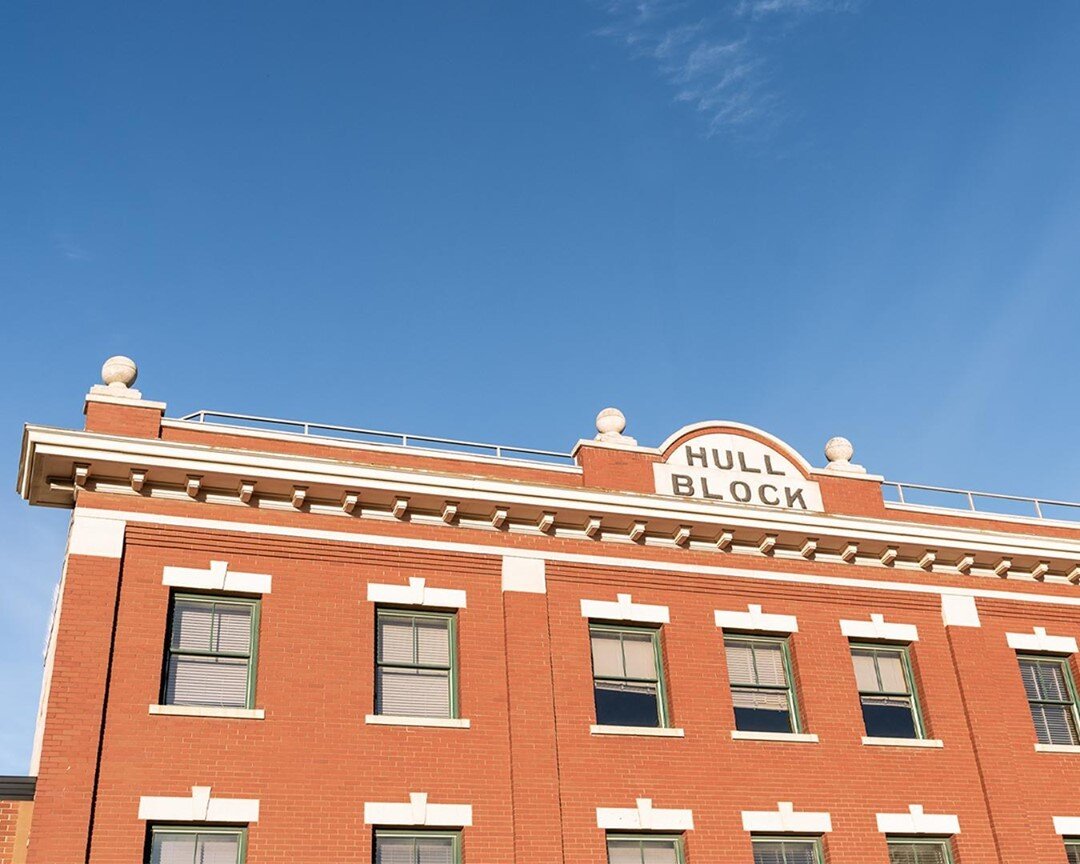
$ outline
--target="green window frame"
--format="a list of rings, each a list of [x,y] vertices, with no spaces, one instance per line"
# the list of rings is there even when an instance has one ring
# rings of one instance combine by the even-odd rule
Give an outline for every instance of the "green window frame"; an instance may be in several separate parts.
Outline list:
[[[665,728],[669,726],[669,721],[659,628],[589,623],[589,629],[593,676],[594,699],[597,713],[597,723],[601,725],[617,725]],[[643,717],[646,722],[613,722],[608,713],[618,713],[618,709],[606,707],[607,700],[614,694],[622,694],[630,696],[646,694],[651,689],[655,692],[656,710],[655,723]],[[620,675],[611,670],[597,670],[597,644],[613,642],[616,636],[619,642],[618,663],[623,671]],[[629,641],[639,645],[647,641],[651,646],[652,669],[647,674],[645,669],[636,669],[640,674],[631,674],[629,670],[632,665],[640,665],[640,659],[631,659],[631,653],[640,656],[639,652],[627,652],[626,645]]]
[[[753,864],[824,864],[822,842],[820,837],[789,835],[756,835],[752,838]]]
[[[607,860],[610,864],[650,864],[658,859],[654,856],[646,857],[646,852],[652,849],[670,850],[673,854],[673,864],[685,864],[682,835],[648,834],[627,834],[609,833],[606,838]],[[617,853],[613,856],[613,850]]]
[[[950,840],[940,838],[932,839],[922,838],[888,838],[887,843],[890,864],[952,864],[953,859]]]
[[[1080,839],[1066,839],[1065,846],[1068,864],[1080,864]]]
[[[247,829],[243,827],[221,827],[199,826],[184,824],[178,825],[163,824],[150,826],[147,847],[147,864],[200,864],[205,858],[200,854],[204,843],[227,838],[236,838],[236,853],[235,864],[245,864],[247,849]],[[177,838],[192,838],[191,859],[177,850],[173,850],[169,853],[164,853],[161,847],[166,836]]]
[[[1077,709],[1077,693],[1068,656],[1020,654],[1018,658],[1022,679],[1038,741],[1042,744],[1061,745],[1080,745],[1080,716]]]
[[[896,644],[852,642],[850,646],[853,663],[856,669],[856,681],[867,735],[871,737],[891,737],[921,739],[926,737],[921,708],[912,668],[909,646]],[[914,735],[881,735],[871,730],[872,708],[879,707],[890,708],[905,704],[911,716]],[[889,686],[893,681],[887,679],[881,668],[881,658],[899,658],[902,673],[903,689]],[[859,683],[858,657],[871,658],[875,682],[872,688]]]
[[[375,864],[387,864],[380,853],[380,841],[385,840],[398,841],[398,846],[408,846],[408,841],[412,841],[412,851],[408,864],[429,864],[421,856],[420,843],[425,840],[449,840],[452,864],[462,864],[462,850],[461,833],[457,831],[428,831],[384,830],[378,829],[374,832],[372,857]],[[396,856],[390,864],[399,864],[400,858]],[[438,864],[444,864],[445,859],[440,859]]]
[[[459,715],[458,683],[459,673],[457,638],[457,614],[452,612],[421,611],[394,607],[378,607],[376,612],[375,665],[375,714],[385,716],[419,716],[457,719]],[[410,701],[403,691],[411,675],[415,676],[418,682],[425,681],[429,687],[432,682],[445,678],[447,707],[435,710],[424,706],[402,710],[393,706],[394,701],[399,704]],[[408,660],[401,656],[393,656],[386,643],[385,626],[392,619],[400,623],[408,621],[411,629],[412,656]],[[445,625],[447,645],[445,659],[433,658],[430,650],[424,647],[425,623],[431,631],[435,622]],[[403,687],[392,696],[388,696],[390,680]]]
[[[160,698],[162,704],[241,708],[254,708],[257,675],[261,599],[221,594],[210,595],[175,592],[170,599],[166,646]],[[211,694],[237,687],[237,682],[225,679],[226,670],[245,666],[243,699],[214,699]],[[229,616],[237,614],[237,610],[243,610],[248,619],[246,646],[240,644],[242,628],[224,626]],[[206,698],[197,697],[200,686],[207,694]],[[204,629],[201,616],[209,616]]]
[[[801,723],[792,668],[789,639],[785,637],[771,637],[733,633],[724,637],[725,652],[735,715],[735,729],[742,731],[783,732],[800,733]],[[771,728],[776,724],[761,722],[761,718],[743,712],[754,711],[780,715],[782,711],[769,707],[770,703],[777,704],[786,703],[787,728]],[[776,664],[768,660],[760,661],[778,650],[783,681],[777,683]]]

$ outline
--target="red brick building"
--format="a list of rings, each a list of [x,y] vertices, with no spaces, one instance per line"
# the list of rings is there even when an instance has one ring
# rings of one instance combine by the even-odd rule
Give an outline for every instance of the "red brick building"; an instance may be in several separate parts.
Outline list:
[[[85,430],[26,427],[17,488],[30,504],[71,508],[71,527],[47,656],[32,774],[37,782],[28,846],[0,807],[3,852],[34,864],[382,862],[723,864],[1055,864],[1080,858],[1080,743],[1075,685],[1079,629],[1080,527],[1052,502],[942,496],[937,506],[852,464],[850,444],[834,438],[821,469],[766,432],[729,422],[691,424],[654,448],[625,437],[619,412],[601,412],[597,435],[561,455],[206,414],[177,420],[133,390],[134,368],[111,360],[87,398]],[[1032,507],[1026,516],[986,512],[995,507]]]

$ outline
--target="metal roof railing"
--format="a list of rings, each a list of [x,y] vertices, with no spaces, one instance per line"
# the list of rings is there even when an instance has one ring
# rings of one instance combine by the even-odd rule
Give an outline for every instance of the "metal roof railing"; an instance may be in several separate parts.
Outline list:
[[[413,434],[267,417],[228,412],[200,410],[178,418],[183,421],[197,422],[210,425],[252,427],[265,428],[269,431],[281,431],[307,436],[359,441],[363,443],[387,446],[414,447],[418,446],[458,453],[485,455],[496,458],[573,465],[574,459],[570,453]]]
[[[988,516],[1013,516],[1030,519],[1049,520],[1080,521],[1080,503],[1043,498],[1021,496],[890,481],[882,483],[884,490],[893,490],[895,497],[891,501],[902,505],[954,510],[963,510]]]

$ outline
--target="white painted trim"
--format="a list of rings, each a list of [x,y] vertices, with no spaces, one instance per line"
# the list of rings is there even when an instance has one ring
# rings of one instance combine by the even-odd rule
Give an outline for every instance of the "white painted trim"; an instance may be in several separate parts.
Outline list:
[[[660,624],[669,623],[669,607],[654,605],[633,603],[631,594],[617,594],[617,602],[589,600],[581,599],[580,604],[582,617],[592,620]]]
[[[571,563],[580,563],[622,569],[710,575],[766,582],[873,590],[940,596],[945,594],[1055,606],[1080,607],[1080,597],[1038,594],[977,588],[958,588],[956,584],[938,585],[771,571],[681,563],[671,561],[515,548],[515,556]],[[311,539],[394,548],[409,548],[503,557],[508,549],[502,546],[348,532],[158,514],[85,508],[82,516],[122,517],[131,522],[182,526],[267,536],[301,537]]]
[[[202,590],[260,594],[271,594],[272,576],[264,574],[230,571],[226,561],[211,561],[208,569],[203,569],[172,566],[165,566],[163,570],[162,585]]]
[[[973,627],[978,628],[981,624],[975,599],[971,596],[942,593],[941,600],[942,619],[945,626]]]
[[[876,813],[877,829],[880,833],[894,835],[926,835],[949,836],[961,833],[958,816],[950,814],[926,814],[921,804],[911,804],[907,813]]]
[[[638,797],[635,808],[596,808],[597,827],[606,830],[630,831],[683,832],[694,828],[692,809],[662,809],[652,807],[652,799]]]
[[[768,741],[786,743],[820,743],[818,734],[798,733],[785,733],[737,730],[731,730],[731,739],[736,740]]]
[[[545,560],[505,555],[502,557],[501,580],[502,591],[542,594],[546,594],[546,576]]]
[[[254,823],[259,820],[259,799],[243,799],[215,798],[211,796],[211,786],[192,786],[192,797],[162,797],[144,796],[140,798],[138,818],[145,821],[190,822]]]
[[[72,515],[69,531],[67,554],[71,554],[118,559],[122,557],[126,523],[123,519],[89,518],[75,511]]]
[[[159,715],[216,718],[262,720],[266,717],[264,709],[248,709],[211,706],[162,705],[152,704],[147,708],[150,715]]]
[[[646,727],[599,725],[590,725],[590,735],[606,735],[652,737],[661,737],[684,738],[685,734],[683,728],[671,727]]]
[[[813,835],[819,835],[830,832],[832,828],[830,814],[826,812],[795,812],[791,802],[779,802],[777,811],[741,811],[744,832],[778,834],[795,833]]]
[[[1053,744],[1035,743],[1034,748],[1037,752],[1065,754],[1080,754],[1080,745],[1063,745]]]
[[[863,736],[861,740],[862,744],[868,746],[884,746],[910,748],[923,748],[932,749],[943,748],[943,741],[939,739],[917,739]]]
[[[367,584],[367,598],[368,602],[392,604],[403,606],[412,606],[459,609],[466,608],[466,594],[465,590],[451,589],[427,588],[425,577],[409,577],[407,586],[372,583]]]
[[[413,792],[409,794],[410,803],[384,802],[364,802],[364,824],[384,826],[403,826],[453,828],[464,828],[472,825],[472,806],[467,804],[428,804],[428,793]]]
[[[470,720],[465,718],[446,718],[394,715],[376,715],[370,714],[365,716],[365,723],[369,725],[402,726],[415,727],[448,728],[466,729],[470,728]]]
[[[1033,634],[1007,632],[1006,636],[1008,645],[1015,650],[1030,653],[1063,654],[1072,654],[1078,652],[1077,641],[1074,637],[1048,635],[1045,627],[1035,626]]]
[[[715,626],[722,629],[726,629],[749,632],[772,633],[785,633],[789,634],[798,632],[798,625],[796,616],[777,614],[762,614],[762,605],[748,604],[748,612],[715,610],[714,617]]]
[[[846,620],[840,620],[840,628],[843,635],[850,639],[856,639],[879,640],[904,643],[912,643],[918,641],[918,631],[915,625],[884,622],[883,614],[871,613],[870,621]]]
[[[721,427],[739,432],[748,432],[761,437],[773,448],[782,451],[783,456],[789,454],[793,457],[792,461],[804,471],[809,473],[814,470],[813,466],[793,447],[774,435],[752,426],[746,424],[729,421],[714,420],[698,422],[684,426],[670,435],[664,441],[654,452],[658,454],[663,454],[680,438],[695,432],[700,432]]]
[[[1080,817],[1076,817],[1054,816],[1053,821],[1055,831],[1058,835],[1070,837],[1080,837]]]
[[[139,408],[149,408],[163,412],[168,409],[165,402],[145,400],[126,396],[114,396],[102,393],[91,392],[85,396],[85,402],[92,402],[117,405],[122,407]],[[103,385],[93,385],[98,387]]]

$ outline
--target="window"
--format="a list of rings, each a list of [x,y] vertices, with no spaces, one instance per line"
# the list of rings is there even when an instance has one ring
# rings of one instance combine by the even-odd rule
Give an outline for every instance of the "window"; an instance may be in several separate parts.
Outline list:
[[[951,864],[952,860],[948,842],[943,840],[888,840],[889,864]]]
[[[458,864],[461,858],[460,851],[460,834],[456,832],[430,832],[412,833],[388,831],[377,831],[375,837],[375,864]]]
[[[754,864],[821,864],[822,860],[821,854],[820,841],[816,839],[762,838],[753,840],[753,856]]]
[[[1078,745],[1075,692],[1067,658],[1044,656],[1020,656],[1019,661],[1022,678],[1036,731],[1037,739],[1042,744]]]
[[[659,836],[609,835],[607,842],[609,864],[682,864],[683,858],[681,837],[673,836]]]
[[[594,689],[597,723],[601,725],[652,727],[667,726],[664,702],[663,683],[658,630],[645,628],[620,628],[592,624],[590,631],[594,681]]]
[[[244,708],[253,708],[254,699],[258,626],[260,601],[250,599],[178,594],[173,596],[163,698],[164,704]]]
[[[907,648],[902,646],[852,645],[852,656],[867,736],[874,737],[915,739],[923,736]]]
[[[244,864],[246,849],[246,829],[178,826],[152,826],[151,831],[149,864]]]
[[[1066,846],[1067,860],[1068,864],[1080,864],[1080,840],[1066,840]]]
[[[455,615],[443,613],[415,612],[381,609],[377,613],[376,680],[376,714],[386,715],[448,718],[457,717],[456,676]]]
[[[725,638],[724,642],[735,713],[735,728],[739,730],[771,732],[798,732],[799,725],[793,690],[787,639],[733,636]]]

